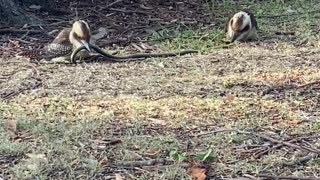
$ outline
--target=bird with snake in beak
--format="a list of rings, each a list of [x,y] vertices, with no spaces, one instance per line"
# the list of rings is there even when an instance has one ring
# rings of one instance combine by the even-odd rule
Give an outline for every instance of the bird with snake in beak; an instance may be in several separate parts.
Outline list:
[[[39,60],[44,59],[49,61],[55,58],[62,58],[68,61],[73,51],[78,48],[84,46],[85,50],[80,52],[77,57],[86,58],[90,56],[89,52],[92,52],[89,46],[91,38],[91,34],[89,26],[87,22],[83,20],[78,20],[73,23],[72,28],[66,28],[62,29],[52,42],[47,45],[42,49],[30,50],[26,50],[21,52],[16,55],[18,57],[26,57],[31,59],[35,59]]]
[[[243,10],[234,14],[233,16],[229,17],[227,28],[227,39],[229,39],[231,44],[232,43],[236,42],[234,41],[243,42],[252,40],[256,40],[258,37],[257,31],[259,30],[258,27],[256,19],[253,13],[248,10]]]

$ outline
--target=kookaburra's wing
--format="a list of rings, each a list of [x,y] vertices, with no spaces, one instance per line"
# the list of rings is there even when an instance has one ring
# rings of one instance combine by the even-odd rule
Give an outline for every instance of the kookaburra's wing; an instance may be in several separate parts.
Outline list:
[[[73,45],[71,43],[69,39],[69,35],[71,31],[71,28],[63,28],[53,41],[42,49],[36,50],[23,51],[16,56],[21,56],[33,59],[52,58],[58,57],[71,55],[73,49]]]
[[[51,55],[56,57],[60,56],[64,56],[68,55],[72,53],[73,46],[70,41],[69,39],[69,35],[71,31],[71,28],[64,28],[50,44],[46,46],[46,52],[49,56]]]
[[[250,17],[251,23],[252,23],[252,27],[257,29],[258,30],[259,30],[258,25],[256,19],[254,15],[250,10],[246,9],[242,10],[247,13]]]

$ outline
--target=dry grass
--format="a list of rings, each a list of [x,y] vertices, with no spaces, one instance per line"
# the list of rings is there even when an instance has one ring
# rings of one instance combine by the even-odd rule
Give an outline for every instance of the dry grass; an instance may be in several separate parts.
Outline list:
[[[305,155],[304,151],[286,146],[272,150],[256,158],[256,153],[269,148],[269,142],[254,136],[250,136],[233,131],[213,132],[220,129],[236,129],[266,134],[272,137],[282,139],[306,135],[315,135],[319,132],[320,124],[317,118],[319,109],[319,83],[307,84],[320,80],[318,56],[320,52],[315,46],[314,36],[307,36],[310,43],[297,46],[303,36],[299,34],[294,41],[275,39],[257,42],[238,44],[233,48],[225,50],[217,50],[199,55],[125,63],[94,63],[77,65],[53,64],[32,65],[28,63],[11,59],[1,59],[2,68],[0,80],[0,96],[9,98],[0,102],[1,122],[0,133],[0,177],[7,179],[105,179],[119,173],[130,179],[190,179],[187,170],[176,162],[170,166],[133,168],[120,166],[121,162],[165,158],[172,160],[169,153],[176,150],[187,153],[189,160],[198,154],[212,149],[217,158],[209,162],[212,168],[209,174],[212,178],[234,177],[243,174],[262,174],[308,176],[319,177],[320,168],[319,159],[314,159],[303,165],[285,166],[284,163],[293,161]],[[320,145],[319,139],[311,139],[309,145],[319,149]],[[9,122],[17,125],[13,133],[8,130]],[[258,15],[264,15],[263,3],[258,10]],[[266,35],[270,35],[276,30],[262,31]],[[286,7],[279,2],[278,11]],[[266,27],[266,21],[262,21],[262,28]],[[206,132],[213,133],[206,135],[200,135]],[[270,3],[270,9],[276,3]],[[122,142],[113,143],[116,139]]]

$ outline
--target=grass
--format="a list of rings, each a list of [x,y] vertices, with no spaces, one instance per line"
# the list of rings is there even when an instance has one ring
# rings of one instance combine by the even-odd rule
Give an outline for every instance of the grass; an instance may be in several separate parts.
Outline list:
[[[316,27],[318,13],[310,13],[317,8],[317,1],[265,1],[257,3],[244,1],[256,14],[261,30],[261,41],[253,46],[249,43],[239,44],[225,50],[220,50],[224,42],[223,26],[227,14],[240,8],[232,0],[213,5],[208,2],[205,6],[212,12],[216,25],[210,29],[198,30],[191,29],[181,32],[176,29],[165,29],[151,36],[149,40],[158,41],[157,46],[166,50],[196,49],[208,54],[165,59],[160,58],[142,62],[87,64],[72,66],[49,64],[33,67],[40,72],[38,76],[30,70],[29,66],[10,64],[6,64],[1,78],[9,83],[1,82],[1,93],[24,88],[41,80],[42,86],[36,89],[27,90],[12,99],[0,102],[1,119],[0,124],[0,177],[6,179],[102,179],[113,178],[117,172],[128,179],[191,179],[187,168],[182,167],[181,163],[188,163],[201,154],[212,150],[213,158],[206,163],[212,167],[209,172],[210,178],[233,177],[249,174],[256,176],[260,174],[307,176],[320,177],[320,164],[318,159],[313,159],[302,165],[284,166],[285,162],[291,162],[305,155],[303,151],[285,146],[278,149],[269,149],[268,153],[257,157],[257,153],[267,149],[269,142],[257,137],[230,131],[214,132],[223,129],[236,129],[264,134],[281,140],[291,137],[317,135],[320,129],[317,113],[319,109],[319,95],[317,83],[305,85],[320,80],[318,57]],[[121,163],[162,158],[169,160],[169,166],[124,167]],[[305,143],[319,149],[319,139],[307,139]],[[293,36],[274,35],[279,31],[293,31],[297,33]],[[8,120],[13,120],[14,131],[10,130]]]
[[[223,43],[223,39],[224,33],[221,31],[201,32],[197,32],[193,30],[188,30],[183,32],[171,31],[166,29],[155,33],[152,37],[151,35],[150,40],[154,41],[158,41],[163,42],[159,45],[167,48],[165,49],[172,49],[176,50],[191,49],[197,50],[201,52],[205,52],[213,49],[214,48],[219,48],[216,46],[222,45]]]
[[[306,44],[318,47],[319,36],[315,27],[318,22],[317,20],[319,15],[318,2],[316,1],[295,0],[286,2],[280,1],[266,1],[257,3],[250,1],[244,1],[245,6],[250,7],[251,11],[255,14],[258,23],[260,39],[265,39],[269,41],[285,42],[290,40],[290,44]],[[151,40],[159,42],[161,47],[167,50],[195,49],[204,52],[211,52],[225,46],[225,27],[229,15],[242,9],[243,7],[239,6],[236,1],[224,1],[224,3],[216,3],[212,4],[209,0],[205,5],[209,13],[211,13],[214,17],[214,27],[206,28],[188,28],[182,32],[175,27],[170,29],[165,29],[159,32],[154,33],[150,38]],[[295,32],[295,37],[278,36],[274,34],[278,32]]]

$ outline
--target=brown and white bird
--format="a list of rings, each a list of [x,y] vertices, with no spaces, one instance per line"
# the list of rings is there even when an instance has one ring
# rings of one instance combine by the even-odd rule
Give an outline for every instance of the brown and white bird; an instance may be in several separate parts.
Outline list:
[[[227,37],[230,41],[232,43],[236,41],[240,41],[240,42],[257,39],[258,35],[257,33],[258,27],[254,14],[247,10],[243,10],[241,11],[236,13],[231,17],[230,17],[228,21],[227,32]]]
[[[24,51],[16,55],[19,57],[26,57],[32,59],[39,59],[37,60],[43,59],[50,60],[54,58],[60,57],[64,57],[67,61],[69,59],[71,54],[72,54],[73,50],[81,46],[85,46],[87,51],[91,52],[89,45],[91,37],[91,34],[90,29],[88,23],[82,20],[77,20],[79,21],[74,22],[72,26],[72,28],[65,28],[60,31],[60,32],[53,41],[42,49],[38,50],[34,50]],[[90,54],[86,51],[82,51],[79,55],[80,57],[84,58]]]

